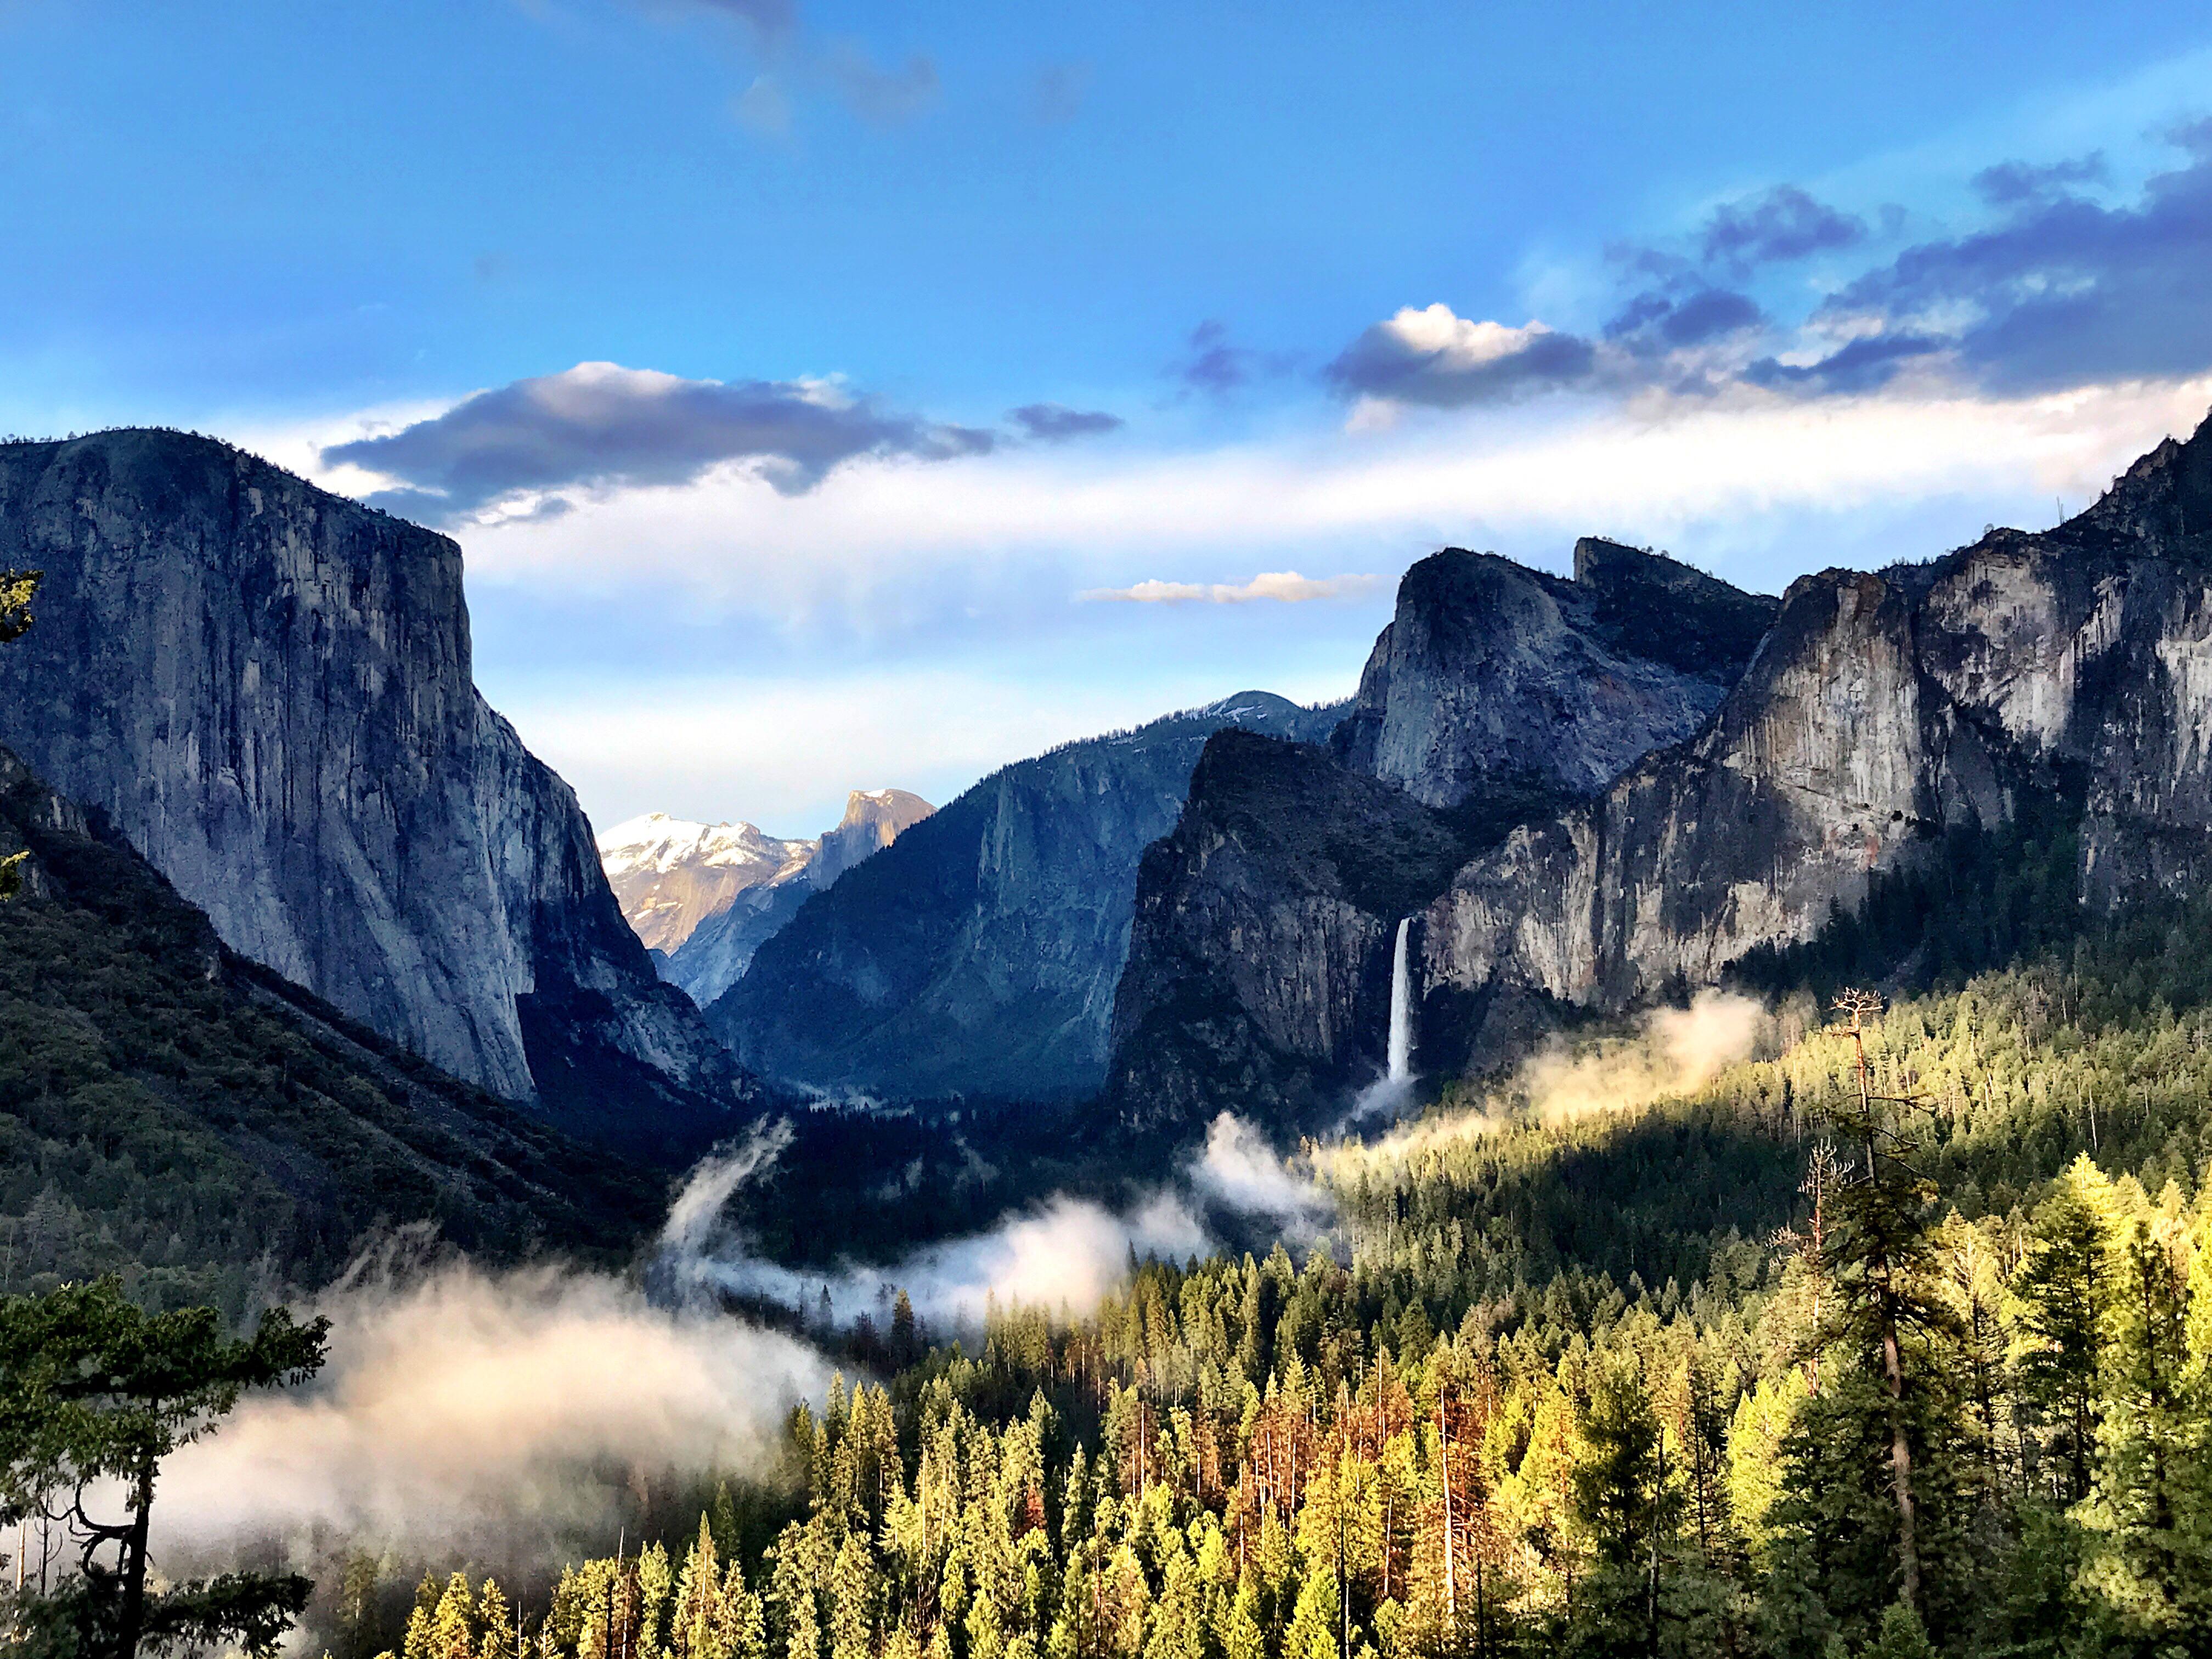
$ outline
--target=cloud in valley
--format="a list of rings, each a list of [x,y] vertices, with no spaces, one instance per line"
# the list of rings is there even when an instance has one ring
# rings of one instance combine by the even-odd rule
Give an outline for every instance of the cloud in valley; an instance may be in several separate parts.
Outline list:
[[[696,380],[605,362],[589,363],[475,394],[441,414],[391,433],[333,445],[320,452],[325,466],[349,466],[397,481],[397,486],[370,495],[372,503],[406,514],[454,520],[511,495],[570,487],[683,483],[723,463],[739,462],[780,494],[798,495],[816,487],[838,465],[866,456],[944,459],[988,453],[994,441],[990,432],[895,413],[827,381]]]
[[[812,1315],[826,1295],[835,1318],[845,1323],[864,1316],[885,1322],[895,1291],[904,1290],[918,1314],[943,1328],[979,1328],[988,1306],[1021,1304],[1084,1315],[1125,1280],[1131,1254],[1181,1260],[1211,1248],[1211,1240],[1188,1204],[1164,1192],[1119,1214],[1092,1200],[1058,1194],[976,1234],[925,1246],[893,1264],[798,1271],[761,1258],[714,1224],[722,1206],[757,1165],[749,1151],[731,1160],[711,1160],[696,1170],[676,1208],[689,1218],[679,1229],[672,1214],[663,1259],[675,1281],[695,1293],[716,1291],[765,1300]]]
[[[1308,1238],[1334,1218],[1334,1202],[1306,1170],[1279,1156],[1251,1122],[1224,1111],[1212,1121],[1203,1146],[1192,1167],[1191,1180],[1198,1191],[1237,1212],[1273,1222],[1289,1237]]]
[[[453,1262],[421,1273],[369,1270],[316,1299],[313,1310],[332,1319],[331,1358],[321,1376],[299,1389],[248,1396],[216,1433],[167,1460],[155,1525],[167,1544],[219,1549],[255,1538],[328,1527],[360,1540],[464,1551],[538,1542],[549,1549],[607,1529],[630,1475],[763,1468],[790,1407],[826,1388],[829,1364],[805,1344],[720,1312],[687,1312],[653,1305],[637,1287],[605,1275],[544,1267],[500,1273]]]
[[[1174,1180],[1118,1210],[1065,1192],[1007,1215],[975,1234],[922,1246],[894,1263],[798,1271],[760,1258],[718,1218],[732,1196],[781,1146],[772,1135],[699,1165],[678,1200],[663,1235],[660,1273],[689,1295],[725,1293],[775,1303],[812,1317],[826,1296],[833,1317],[842,1324],[866,1316],[884,1325],[897,1291],[905,1291],[916,1312],[941,1330],[979,1328],[989,1307],[1024,1306],[1084,1316],[1126,1282],[1131,1257],[1182,1261],[1219,1248],[1203,1215],[1247,1217],[1280,1237],[1310,1243],[1334,1217],[1334,1203],[1299,1164],[1280,1158],[1253,1124],[1224,1112]]]
[[[1585,1117],[1636,1110],[1666,1098],[1696,1091],[1729,1066],[1752,1058],[1770,1030],[1770,1019],[1763,1003],[1736,994],[1709,989],[1699,991],[1687,1009],[1660,1008],[1644,1014],[1632,1033],[1578,1045],[1557,1039],[1522,1063],[1510,1081],[1478,1108],[1408,1123],[1367,1147],[1352,1146],[1335,1155],[1339,1161],[1407,1156],[1444,1142],[1488,1133],[1519,1118],[1555,1126]]]
[[[1334,599],[1366,591],[1380,580],[1373,574],[1348,574],[1322,579],[1307,578],[1296,572],[1262,573],[1243,584],[1200,584],[1149,580],[1121,588],[1086,590],[1077,596],[1085,602],[1243,604],[1262,600],[1291,603]]]

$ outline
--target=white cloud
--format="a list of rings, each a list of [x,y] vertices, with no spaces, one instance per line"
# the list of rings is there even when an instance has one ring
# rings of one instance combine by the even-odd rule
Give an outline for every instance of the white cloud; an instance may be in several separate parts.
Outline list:
[[[1061,591],[1127,586],[1164,556],[1223,560],[1243,552],[1419,556],[1438,544],[1536,532],[1561,538],[1594,530],[1661,542],[1706,562],[1717,548],[1786,541],[1775,583],[1828,562],[1815,520],[1938,498],[1984,501],[1991,514],[2063,496],[2078,506],[2166,432],[2192,430],[2212,397],[2212,379],[2136,383],[2021,398],[1893,392],[1807,401],[1746,391],[1709,399],[1569,400],[1505,414],[1443,416],[1384,431],[1346,434],[1334,423],[1190,453],[1026,448],[926,465],[883,458],[852,461],[805,495],[784,495],[741,469],[717,468],[691,484],[576,494],[573,512],[473,527],[465,537],[471,581],[583,595],[678,586],[691,601],[802,629],[833,619],[871,635],[898,629],[910,595],[924,587],[987,598],[1018,577],[1065,584]],[[1941,548],[1899,547],[1897,556],[1924,556]]]
[[[1198,1190],[1242,1213],[1273,1219],[1293,1236],[1310,1235],[1334,1217],[1335,1204],[1304,1170],[1280,1158],[1251,1122],[1224,1110],[1212,1121],[1203,1148],[1191,1169],[1191,1180]]]
[[[1119,601],[1138,603],[1182,603],[1242,604],[1261,599],[1291,603],[1336,598],[1368,590],[1381,579],[1372,574],[1346,574],[1324,579],[1311,579],[1293,572],[1263,573],[1243,584],[1171,582],[1152,578],[1125,587],[1085,590],[1076,596],[1082,601]]]

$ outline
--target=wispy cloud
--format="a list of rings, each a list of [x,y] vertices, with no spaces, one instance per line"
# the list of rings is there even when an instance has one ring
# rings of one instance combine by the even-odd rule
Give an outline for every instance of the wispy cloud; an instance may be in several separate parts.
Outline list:
[[[1323,579],[1307,578],[1296,572],[1263,573],[1244,584],[1200,584],[1147,580],[1125,587],[1085,590],[1076,597],[1087,602],[1241,604],[1261,600],[1292,603],[1333,599],[1368,590],[1381,579],[1374,574],[1347,574]]]
[[[1080,437],[1103,434],[1122,428],[1126,424],[1122,417],[1108,412],[1079,410],[1054,403],[1038,403],[1024,405],[1010,411],[1008,417],[1029,439],[1054,443]]]
[[[878,125],[896,125],[914,119],[934,103],[939,90],[939,78],[933,59],[917,52],[893,68],[882,67],[855,41],[842,40],[833,44],[823,58],[825,69],[848,108],[863,119]]]
[[[868,454],[941,459],[988,452],[994,441],[991,433],[893,412],[832,382],[693,380],[605,362],[585,362],[570,369],[475,394],[445,411],[390,434],[330,446],[320,455],[325,465],[357,467],[395,483],[370,500],[395,512],[450,521],[516,495],[578,486],[680,483],[723,463],[742,462],[773,489],[787,495],[810,490],[839,464]]]

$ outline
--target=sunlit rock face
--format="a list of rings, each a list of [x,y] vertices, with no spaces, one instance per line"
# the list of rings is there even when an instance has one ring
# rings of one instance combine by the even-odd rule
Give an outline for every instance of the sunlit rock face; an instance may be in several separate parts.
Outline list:
[[[1401,583],[1394,619],[1376,641],[1352,709],[1322,750],[1257,744],[1226,734],[1210,743],[1176,830],[1146,856],[1130,958],[1115,1006],[1110,1088],[1123,1115],[1135,1123],[1201,1121],[1211,1101],[1310,1126],[1325,1121],[1384,1061],[1391,954],[1399,919],[1425,906],[1464,861],[1522,818],[1600,788],[1650,750],[1688,738],[1705,722],[1755,652],[1776,606],[1664,556],[1589,538],[1577,545],[1572,581],[1486,555],[1448,549],[1413,566]]]
[[[2082,900],[2104,905],[2139,884],[2188,882],[2204,869],[2212,813],[2212,422],[2186,445],[2162,444],[2087,514],[2040,535],[2000,530],[1941,560],[1875,574],[1830,572],[1796,582],[1755,663],[1692,744],[1652,756],[1593,801],[1529,823],[1462,869],[1424,917],[1425,980],[1467,990],[1514,985],[1588,1006],[1617,1007],[1677,977],[1706,982],[1753,946],[1797,942],[1863,897],[1870,874],[1922,858],[1947,828],[2004,823],[2033,795],[2080,813]]]
[[[1413,566],[1401,583],[1396,614],[1371,653],[1352,711],[1332,740],[1337,755],[1354,770],[1396,785],[1425,805],[1448,808],[1500,784],[1586,793],[1601,788],[1648,750],[1685,739],[1700,726],[1747,661],[1774,612],[1773,600],[1741,592],[1666,556],[1587,538],[1575,548],[1575,579],[1568,581],[1491,555],[1447,549]]]
[[[533,757],[474,690],[459,548],[451,540],[332,495],[223,444],[170,432],[118,431],[67,442],[0,445],[0,562],[45,570],[33,631],[0,656],[0,736],[64,793],[100,810],[214,924],[223,940],[447,1070],[593,1133],[658,1133],[679,1120],[703,1132],[747,1099],[750,1085],[674,988],[661,985],[609,891],[585,817],[568,787]]]

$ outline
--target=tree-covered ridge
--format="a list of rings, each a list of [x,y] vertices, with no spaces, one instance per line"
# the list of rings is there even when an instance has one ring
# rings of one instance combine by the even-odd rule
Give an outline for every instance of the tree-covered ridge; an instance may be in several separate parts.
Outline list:
[[[28,852],[27,891],[0,908],[0,1291],[38,1291],[118,1271],[137,1301],[160,1308],[207,1302],[234,1316],[288,1285],[313,1285],[334,1275],[378,1226],[432,1221],[450,1241],[498,1259],[553,1243],[583,1255],[618,1255],[657,1218],[659,1183],[399,1052],[286,982],[225,951],[206,921],[128,848],[97,835],[7,753],[0,750],[0,853]]]

